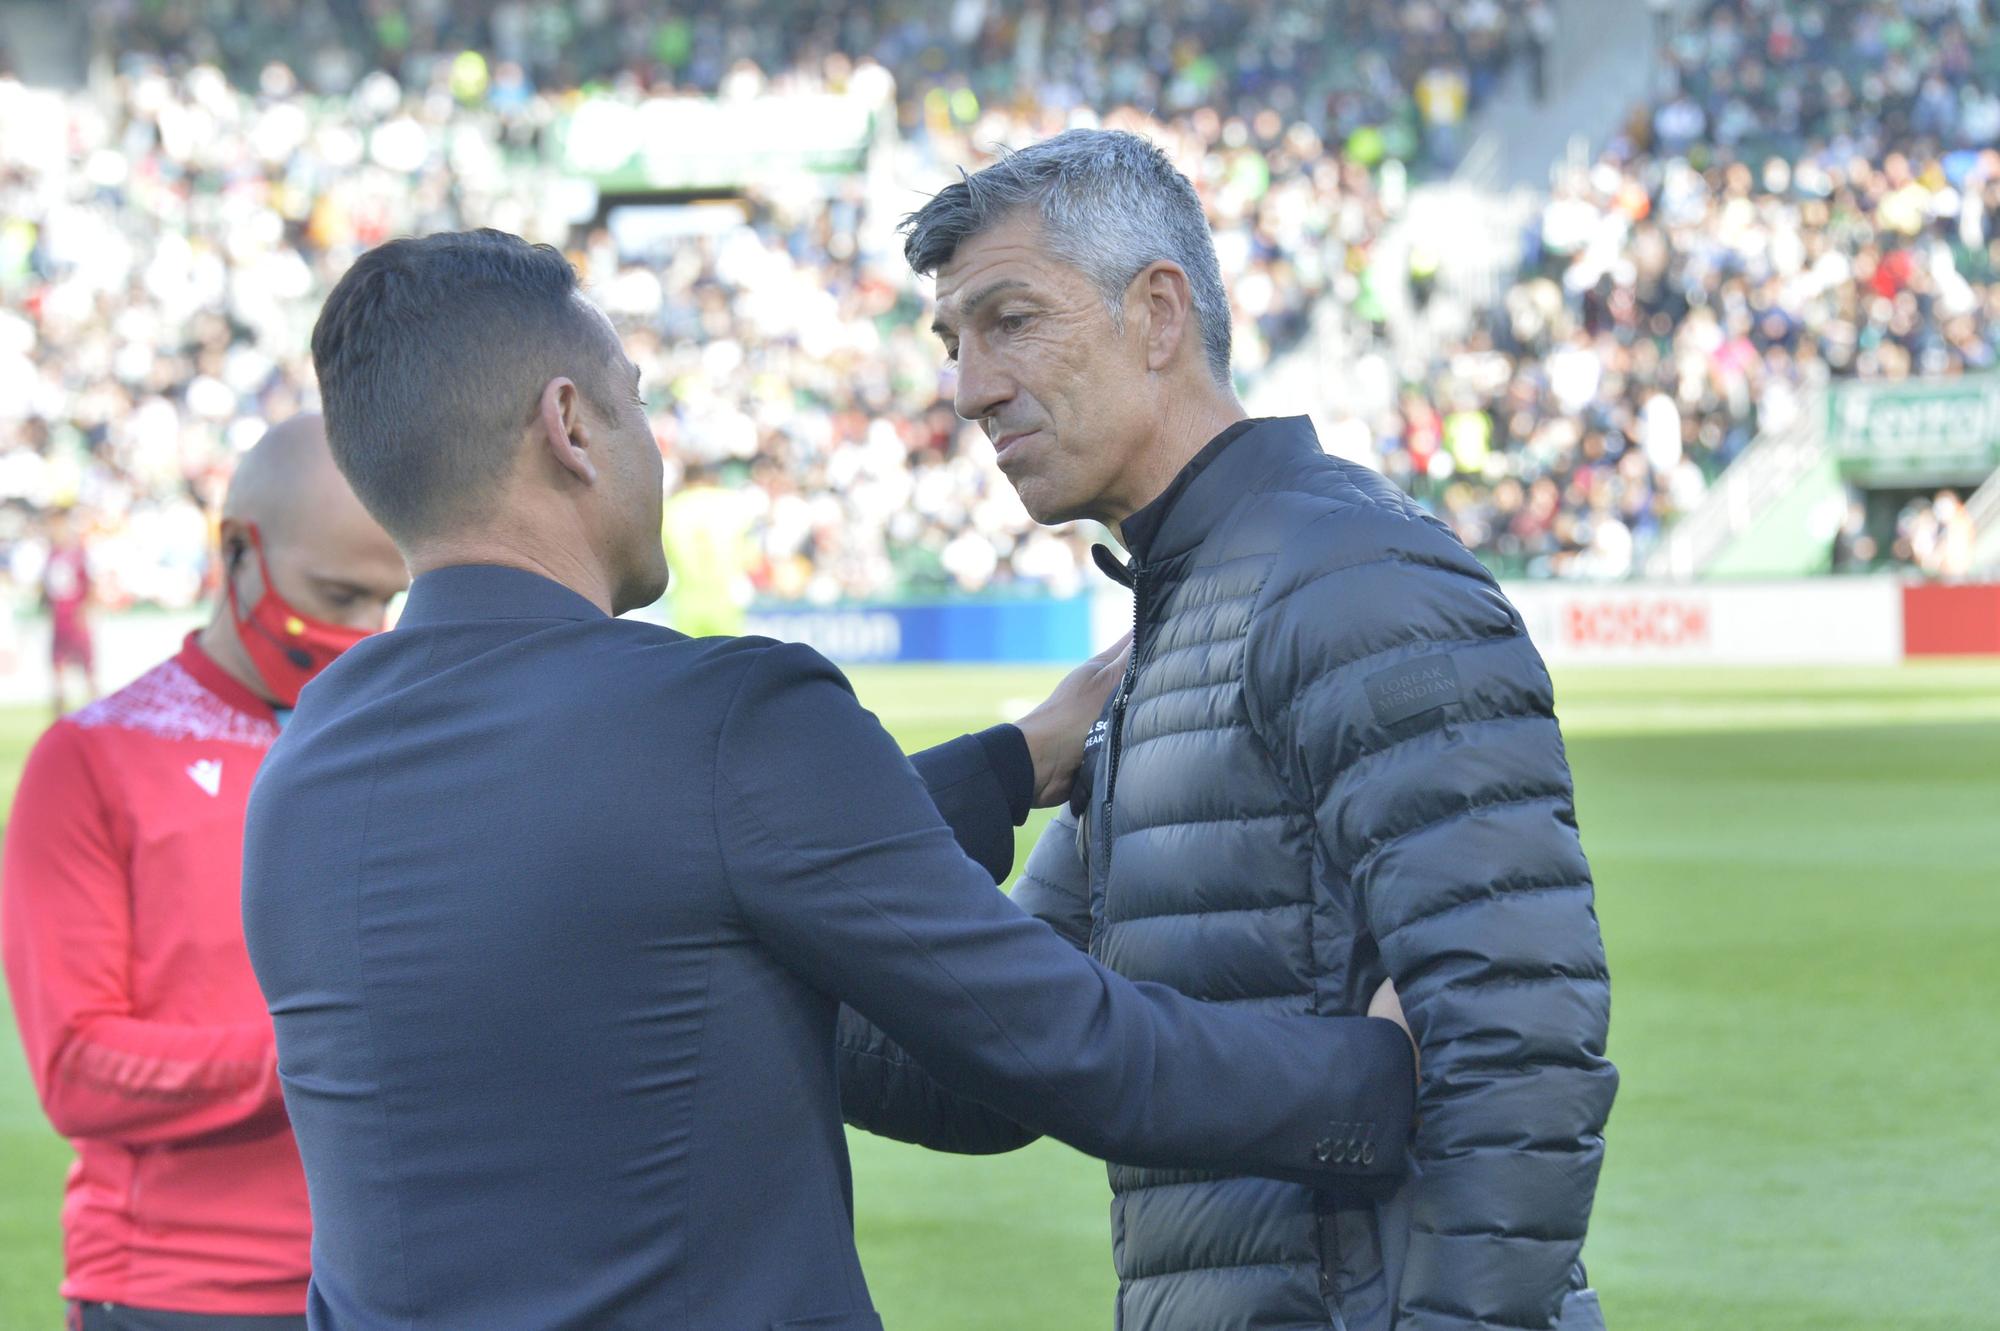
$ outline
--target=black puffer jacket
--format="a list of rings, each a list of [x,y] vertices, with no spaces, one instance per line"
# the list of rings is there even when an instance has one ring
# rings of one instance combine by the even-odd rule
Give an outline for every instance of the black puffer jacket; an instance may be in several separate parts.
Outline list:
[[[1135,664],[1094,737],[1075,808],[1050,826],[1028,862],[1015,900],[1117,971],[1213,1001],[1325,1014],[1361,1013],[1384,975],[1393,976],[1422,1052],[1421,1119],[1406,1180],[1385,1195],[1364,1181],[1339,1194],[1261,1179],[1111,1167],[1120,1331],[1581,1329],[1603,1325],[1579,1264],[1617,1075],[1605,1058],[1609,984],[1548,676],[1518,617],[1482,568],[1446,530],[1373,472],[1325,456],[1304,418],[1247,422],[1214,441],[1157,501],[1124,525],[1133,563],[1110,569],[1136,591]],[[866,1125],[954,1149],[1003,1149],[1019,1141],[905,1070]]]

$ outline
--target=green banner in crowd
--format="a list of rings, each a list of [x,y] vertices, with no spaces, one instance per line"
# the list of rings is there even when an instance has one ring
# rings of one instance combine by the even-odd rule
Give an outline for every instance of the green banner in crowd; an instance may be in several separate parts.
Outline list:
[[[729,188],[799,173],[850,173],[859,169],[874,131],[875,108],[861,98],[828,94],[789,94],[732,102],[690,97],[656,97],[636,104],[604,97],[586,99],[557,123],[557,160],[563,168],[608,192]]]
[[[2000,467],[2000,373],[1899,383],[1838,383],[1827,392],[1827,442],[1847,479],[1868,486],[1976,485]]]

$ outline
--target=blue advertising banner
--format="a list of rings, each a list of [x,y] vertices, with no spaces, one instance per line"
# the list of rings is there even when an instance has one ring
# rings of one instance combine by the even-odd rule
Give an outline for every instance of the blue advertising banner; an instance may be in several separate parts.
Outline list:
[[[746,633],[806,643],[838,663],[903,662],[1076,663],[1093,652],[1093,598],[1080,596],[1061,600],[1015,600],[866,605],[808,609],[788,606],[753,608],[745,627]]]

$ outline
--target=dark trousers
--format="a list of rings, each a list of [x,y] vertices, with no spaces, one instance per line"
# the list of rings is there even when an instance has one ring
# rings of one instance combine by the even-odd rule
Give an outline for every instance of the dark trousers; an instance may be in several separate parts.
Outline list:
[[[306,1331],[306,1316],[247,1316],[185,1313],[144,1309],[101,1302],[72,1303],[68,1305],[67,1325],[70,1331]]]

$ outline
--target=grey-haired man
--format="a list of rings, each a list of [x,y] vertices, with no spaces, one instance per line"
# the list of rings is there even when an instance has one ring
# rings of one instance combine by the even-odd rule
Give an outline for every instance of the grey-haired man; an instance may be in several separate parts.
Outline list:
[[[942,191],[906,222],[906,254],[917,272],[936,275],[936,331],[958,365],[957,411],[982,425],[1029,512],[1045,524],[1092,518],[1117,529],[1131,560],[1098,559],[1136,598],[1133,661],[1093,738],[1070,805],[1034,849],[1015,900],[1113,969],[1212,1001],[1286,1012],[1354,1014],[1391,978],[1421,1050],[1421,1120],[1400,1186],[1309,1187],[1244,1177],[1112,1167],[1114,1245],[1122,1331],[1324,1328],[1424,1331],[1602,1326],[1579,1263],[1617,1077],[1605,1056],[1609,984],[1548,676],[1517,615],[1484,569],[1441,525],[1372,471],[1325,455],[1304,418],[1249,420],[1231,385],[1229,314],[1212,240],[1195,191],[1154,146],[1127,133],[1076,130],[1021,151]],[[906,1065],[863,1125],[950,1149],[998,1149],[1026,1136],[948,1097]]]

